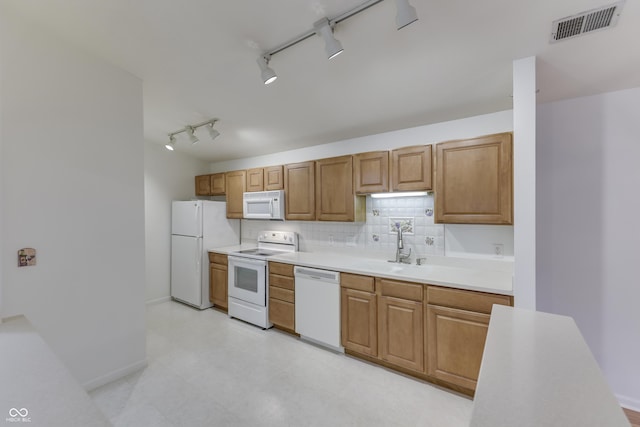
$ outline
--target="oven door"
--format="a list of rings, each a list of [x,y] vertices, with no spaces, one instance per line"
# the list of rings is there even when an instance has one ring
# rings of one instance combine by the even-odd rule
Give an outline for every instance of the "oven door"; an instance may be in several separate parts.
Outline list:
[[[240,257],[228,256],[228,290],[229,296],[237,299],[257,305],[262,307],[266,307],[266,268],[267,264],[265,260],[260,260]]]

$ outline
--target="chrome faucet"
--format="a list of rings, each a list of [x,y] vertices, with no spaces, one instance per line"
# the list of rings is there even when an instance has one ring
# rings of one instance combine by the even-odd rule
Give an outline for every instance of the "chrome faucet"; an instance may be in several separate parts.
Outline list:
[[[411,247],[408,253],[403,253],[404,245],[402,233],[402,228],[400,224],[396,222],[397,236],[397,245],[396,256],[395,260],[389,260],[389,262],[401,263],[410,264]]]

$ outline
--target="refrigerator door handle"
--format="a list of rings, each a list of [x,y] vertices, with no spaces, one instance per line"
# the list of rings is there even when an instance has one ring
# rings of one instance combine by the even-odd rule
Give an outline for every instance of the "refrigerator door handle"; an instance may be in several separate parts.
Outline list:
[[[200,251],[198,247],[198,245],[196,245],[195,250],[196,269],[197,270],[195,271],[199,273],[201,269],[200,266],[200,261],[201,263],[200,256]]]

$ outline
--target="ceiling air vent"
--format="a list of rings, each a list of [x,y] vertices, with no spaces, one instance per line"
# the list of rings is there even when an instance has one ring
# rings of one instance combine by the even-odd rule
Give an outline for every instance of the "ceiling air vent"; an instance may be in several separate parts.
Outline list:
[[[550,42],[553,43],[595,31],[612,27],[616,25],[625,1],[620,2],[588,11],[554,21],[552,25],[552,30]]]

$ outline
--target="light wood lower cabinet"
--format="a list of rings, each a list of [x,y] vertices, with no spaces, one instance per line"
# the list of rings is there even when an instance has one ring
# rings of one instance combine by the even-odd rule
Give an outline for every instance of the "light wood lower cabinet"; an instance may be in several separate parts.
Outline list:
[[[379,296],[379,324],[380,356],[382,360],[401,367],[419,372],[424,372],[424,343],[423,320],[423,303],[391,297]]]
[[[223,254],[209,253],[209,258],[210,262],[209,269],[209,301],[216,306],[226,310],[228,307],[228,277],[227,256]]]
[[[436,378],[471,390],[475,390],[479,373],[490,318],[489,314],[479,313],[451,308],[431,305],[427,305],[425,309],[427,324],[427,355],[428,359],[427,374]]]
[[[377,356],[378,352],[377,329],[377,298],[375,293],[352,289],[344,288],[341,289],[341,339],[343,347],[346,349],[370,356]]]
[[[496,304],[513,305],[513,298],[508,296],[434,286],[388,279],[341,273],[341,311],[342,345],[348,353],[453,389],[470,395],[474,393],[481,363],[492,306]]]
[[[293,273],[293,265],[271,262],[269,264],[269,321],[279,328],[291,332],[295,332],[295,285]]]

